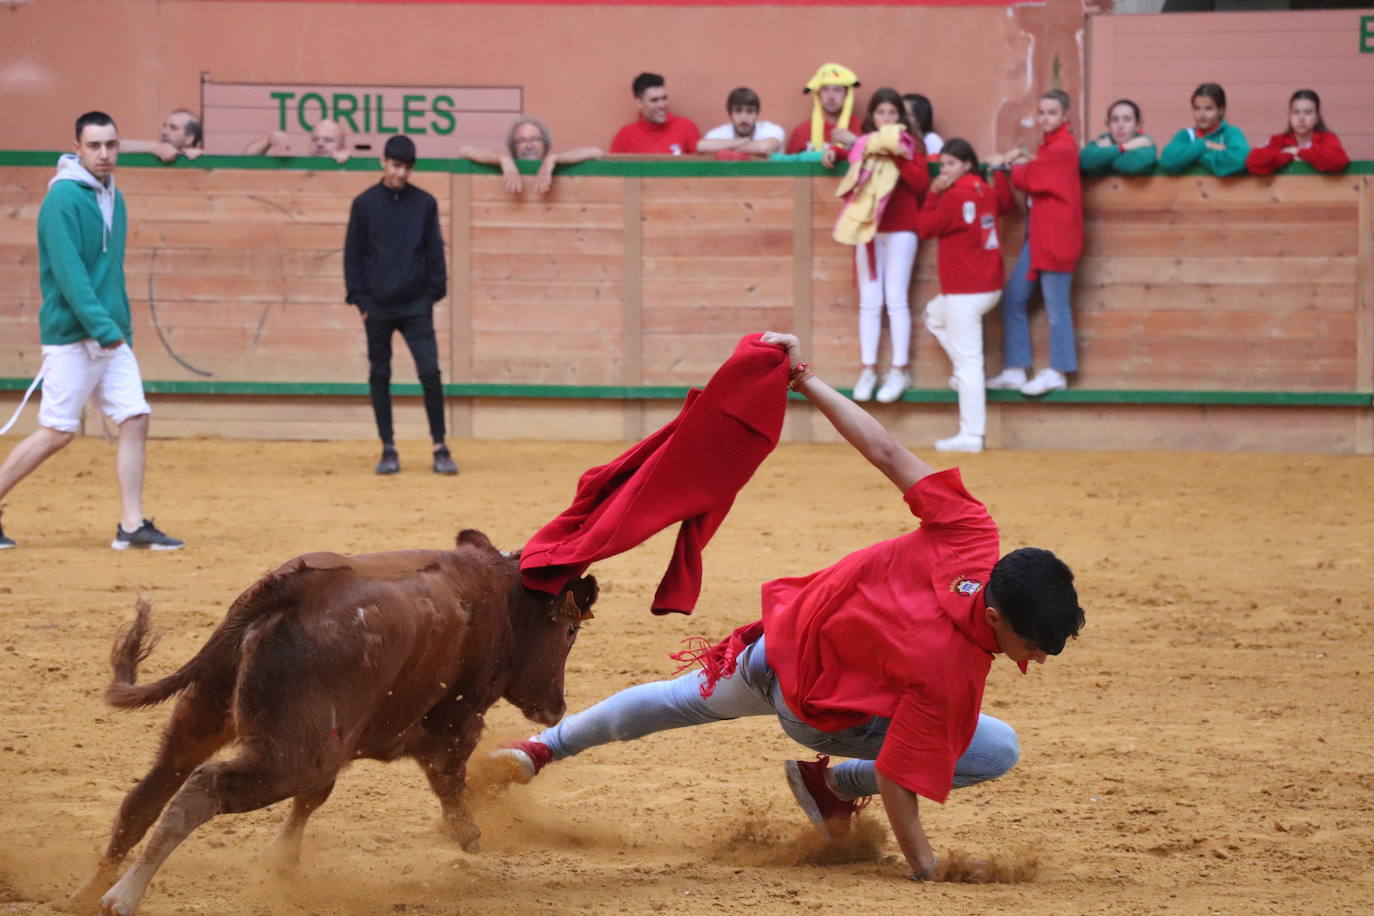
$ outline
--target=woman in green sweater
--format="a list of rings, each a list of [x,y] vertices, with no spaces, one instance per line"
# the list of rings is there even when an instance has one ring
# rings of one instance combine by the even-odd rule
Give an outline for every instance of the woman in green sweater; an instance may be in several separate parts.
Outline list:
[[[1143,175],[1152,173],[1157,159],[1156,145],[1153,140],[1140,132],[1141,118],[1139,107],[1130,99],[1120,99],[1109,106],[1107,117],[1107,131],[1083,147],[1080,153],[1080,170],[1082,174],[1092,176],[1113,173],[1125,175]]]
[[[1225,121],[1226,97],[1223,87],[1214,83],[1204,83],[1195,90],[1192,97],[1192,104],[1195,126],[1179,131],[1160,154],[1160,167],[1169,174],[1178,174],[1195,164],[1200,164],[1214,175],[1223,176],[1244,173],[1246,157],[1250,148],[1243,132]]]

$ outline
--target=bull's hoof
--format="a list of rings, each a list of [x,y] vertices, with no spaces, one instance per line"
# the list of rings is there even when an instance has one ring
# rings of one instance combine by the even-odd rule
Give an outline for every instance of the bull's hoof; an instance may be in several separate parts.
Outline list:
[[[97,910],[102,896],[117,881],[119,868],[118,864],[102,864],[96,868],[68,898],[63,908],[70,912],[87,915]]]
[[[481,852],[481,840],[480,835],[461,844],[464,851],[471,854],[476,854]]]
[[[137,901],[125,899],[123,895],[117,894],[114,889],[102,896],[99,902],[99,916],[134,916],[138,905]]]

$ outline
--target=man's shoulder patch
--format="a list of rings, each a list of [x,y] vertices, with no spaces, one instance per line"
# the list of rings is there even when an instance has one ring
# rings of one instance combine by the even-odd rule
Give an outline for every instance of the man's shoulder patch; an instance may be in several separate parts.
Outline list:
[[[979,581],[961,575],[952,580],[950,586],[950,591],[963,596],[970,597],[974,596],[983,588],[983,584]]]

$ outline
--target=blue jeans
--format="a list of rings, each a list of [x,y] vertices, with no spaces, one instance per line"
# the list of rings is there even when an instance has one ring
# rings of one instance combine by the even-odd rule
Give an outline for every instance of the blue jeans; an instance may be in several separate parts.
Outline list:
[[[1030,231],[1002,296],[1002,312],[1004,336],[1003,364],[1005,368],[1030,368],[1033,364],[1030,335],[1027,316],[1027,303],[1038,284],[1044,298],[1049,322],[1050,367],[1062,373],[1075,372],[1077,367],[1072,313],[1070,305],[1071,272],[1040,271],[1036,280],[1026,279],[1030,266]]]
[[[557,760],[612,741],[629,741],[663,730],[760,715],[775,715],[786,734],[804,746],[822,753],[851,758],[835,767],[834,778],[841,791],[856,798],[879,793],[874,762],[879,753],[891,719],[875,716],[860,725],[836,732],[824,732],[801,721],[785,704],[777,679],[766,660],[765,640],[761,638],[742,652],[734,675],[720,680],[710,698],[699,695],[705,672],[697,670],[674,679],[633,686],[567,718],[534,738],[549,747]],[[956,763],[952,787],[958,788],[1002,776],[1019,760],[1019,745],[1013,728],[998,719],[982,714],[970,745]]]

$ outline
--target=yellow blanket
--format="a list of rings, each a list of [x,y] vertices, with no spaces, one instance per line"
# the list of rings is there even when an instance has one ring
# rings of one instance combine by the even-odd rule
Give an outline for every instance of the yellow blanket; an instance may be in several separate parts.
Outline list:
[[[903,129],[901,124],[884,125],[875,133],[864,137],[861,161],[857,161],[859,150],[858,145],[850,159],[850,167],[836,190],[836,197],[846,197],[847,202],[836,223],[832,236],[839,243],[857,246],[866,244],[876,236],[882,203],[893,191],[901,175],[893,158],[902,154],[901,136]]]

